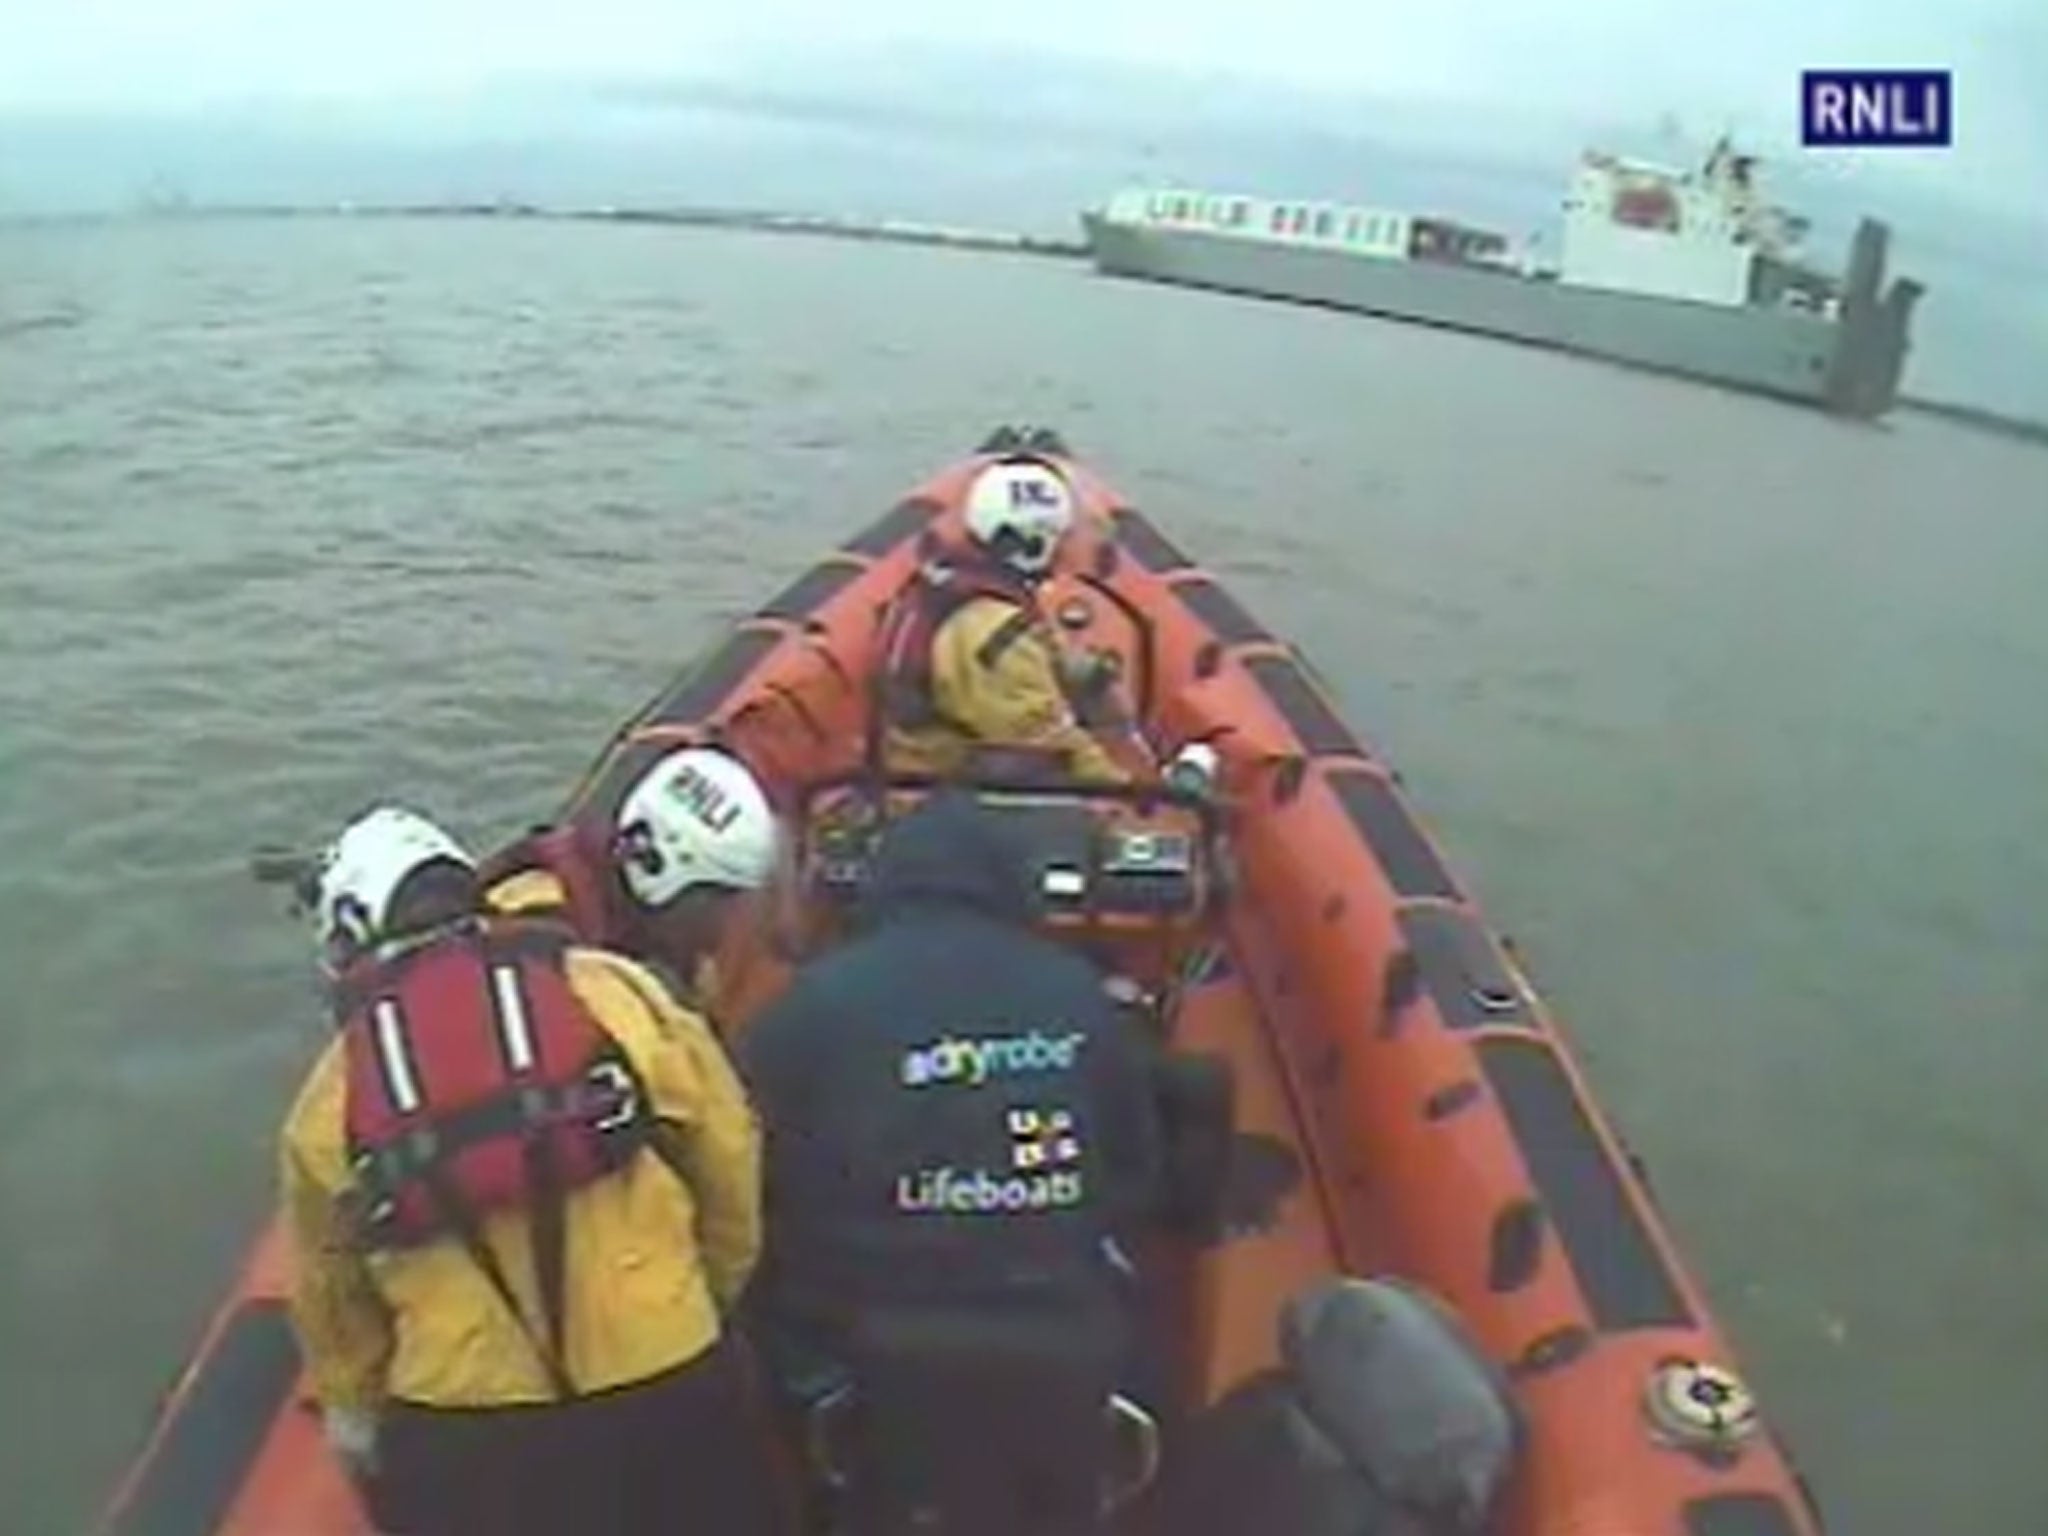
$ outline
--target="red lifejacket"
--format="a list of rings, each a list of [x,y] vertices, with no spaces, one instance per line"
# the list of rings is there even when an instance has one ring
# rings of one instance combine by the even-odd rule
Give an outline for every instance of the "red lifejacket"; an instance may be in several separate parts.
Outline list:
[[[983,665],[989,665],[1036,624],[1037,614],[1030,595],[1015,579],[976,560],[941,559],[927,562],[901,593],[884,619],[881,640],[881,708],[889,723],[913,730],[944,723],[964,732],[966,728],[948,718],[936,700],[932,662],[933,646],[939,629],[968,602],[989,597],[1016,607],[1016,617],[999,627],[981,649]]]
[[[545,914],[562,922],[581,942],[612,947],[620,942],[612,899],[609,894],[605,850],[581,825],[573,823],[564,826],[539,828],[484,862],[479,879],[485,891],[518,874],[537,871],[555,877],[566,898],[562,910]],[[521,922],[540,918],[542,913],[524,912],[516,915]]]
[[[573,994],[563,964],[566,936],[535,924],[474,924],[389,963],[369,965],[343,978],[338,999],[346,1064],[346,1138],[367,1246],[402,1247],[468,1233],[481,1213],[559,1202],[561,1195],[618,1171],[642,1149],[653,1121],[644,1090],[625,1052]]]

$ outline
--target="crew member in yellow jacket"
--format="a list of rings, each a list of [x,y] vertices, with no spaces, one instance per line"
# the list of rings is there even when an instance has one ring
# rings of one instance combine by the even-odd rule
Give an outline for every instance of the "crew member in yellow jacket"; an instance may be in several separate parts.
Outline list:
[[[969,485],[963,511],[967,545],[924,567],[891,614],[882,647],[883,760],[890,772],[954,775],[984,748],[1021,748],[1054,762],[1070,776],[1093,783],[1128,783],[1144,749],[1127,725],[1098,738],[1078,717],[1076,699],[1105,696],[1114,681],[1090,662],[1067,657],[1036,608],[1035,587],[1049,571],[1073,517],[1071,491],[1055,467],[1031,458],[992,463]]]
[[[282,1217],[292,1259],[291,1313],[330,1444],[358,1476],[381,1528],[398,1536],[559,1536],[559,1532],[780,1532],[785,1528],[738,1344],[723,1323],[754,1269],[760,1242],[759,1131],[723,1049],[646,968],[613,953],[573,943],[561,927],[480,916],[475,865],[445,832],[407,811],[383,806],[347,826],[307,884],[339,1029],[293,1106],[281,1140]]]

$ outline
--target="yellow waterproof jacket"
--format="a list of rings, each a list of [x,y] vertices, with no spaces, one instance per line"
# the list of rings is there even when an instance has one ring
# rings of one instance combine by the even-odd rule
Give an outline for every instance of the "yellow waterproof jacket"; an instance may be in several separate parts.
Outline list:
[[[738,1078],[702,1020],[680,1006],[647,969],[610,952],[577,947],[565,952],[570,989],[625,1052],[649,1096],[669,1158],[645,1148],[624,1169],[569,1192],[565,1200],[564,1366],[578,1391],[595,1392],[646,1379],[696,1358],[720,1337],[721,1317],[743,1290],[758,1257],[761,1234],[759,1130]],[[280,1146],[281,1216],[292,1260],[291,1312],[315,1392],[327,1407],[372,1410],[385,1398],[429,1406],[471,1407],[552,1401],[551,1382],[534,1344],[457,1239],[401,1251],[366,1251],[353,1244],[339,1201],[349,1184],[345,1138],[346,1056],[338,1037],[318,1060],[287,1119]],[[534,1278],[530,1223],[520,1212],[491,1212],[482,1217],[483,1232],[536,1337],[548,1336]]]
[[[1016,603],[984,595],[969,600],[940,624],[933,637],[930,660],[931,700],[938,721],[915,728],[892,724],[884,739],[885,764],[890,772],[948,774],[959,771],[975,745],[1014,746],[1061,752],[1074,776],[1095,783],[1126,783],[1131,776],[1078,720],[1061,681],[1056,642],[1036,624],[995,647],[990,643],[1018,612]]]
[[[532,868],[515,872],[484,890],[484,901],[489,910],[502,914],[533,918],[559,917],[566,920],[569,908],[567,891],[561,878],[547,869]],[[578,933],[578,939],[594,943],[598,936]]]
[[[571,928],[579,942],[631,952],[630,957],[651,971],[678,999],[714,1026],[713,1034],[722,1038],[720,999],[723,991],[718,956],[711,954],[698,957],[688,976],[653,956],[621,944],[610,935],[584,931],[566,885],[558,874],[543,868],[527,868],[511,874],[486,888],[482,897],[489,912],[531,920],[555,920]]]

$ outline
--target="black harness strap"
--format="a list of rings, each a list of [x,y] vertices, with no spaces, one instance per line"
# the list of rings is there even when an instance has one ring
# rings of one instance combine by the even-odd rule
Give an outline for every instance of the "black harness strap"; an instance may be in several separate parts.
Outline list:
[[[435,1122],[430,1142],[411,1137],[374,1150],[356,1152],[352,1164],[365,1196],[373,1202],[396,1199],[402,1187],[432,1161],[453,1160],[469,1148],[486,1142],[524,1137],[529,1126],[543,1120],[554,1123],[568,1117],[586,1117],[618,1108],[618,1101],[599,1099],[587,1085],[580,1089],[515,1090]],[[631,1092],[637,1105],[641,1091],[636,1082]],[[637,1126],[629,1131],[635,1143],[641,1135]]]
[[[1027,606],[1020,606],[985,638],[974,654],[976,662],[985,669],[994,667],[1009,650],[1032,631],[1037,622],[1037,615]]]
[[[443,1222],[456,1234],[473,1264],[484,1276],[533,1349],[559,1402],[575,1397],[575,1387],[563,1363],[555,1328],[550,1328],[550,1337],[545,1340],[535,1331],[512,1290],[494,1251],[490,1248],[475,1214],[448,1180],[445,1167],[437,1161],[427,1164],[419,1175]],[[537,1265],[541,1236],[537,1223],[535,1235]]]
[[[566,1254],[566,1188],[556,1154],[544,1091],[519,1081],[538,1067],[538,1061],[516,1062],[507,1050],[505,1072],[515,1084],[521,1111],[521,1155],[532,1197],[529,1208],[531,1261],[546,1336],[542,1356],[559,1396],[574,1396],[565,1362]],[[501,1047],[510,1044],[515,1023],[519,1033],[530,1035],[531,1027],[526,990],[516,956],[520,946],[515,942],[490,946],[488,995]],[[498,975],[509,977],[509,997],[502,995],[495,981]],[[527,947],[537,935],[527,934]]]
[[[551,1133],[562,1120],[590,1114],[603,1105],[588,1082],[557,1090],[522,1080],[539,1062],[515,1063],[511,1042],[517,1036],[532,1041],[519,959],[531,957],[558,964],[567,943],[549,927],[525,924],[483,937],[484,988],[511,1089],[437,1123],[424,1141],[415,1136],[363,1155],[357,1169],[371,1202],[392,1200],[405,1182],[416,1180],[427,1196],[440,1226],[455,1236],[532,1347],[558,1401],[579,1395],[566,1365],[567,1219],[568,1188]],[[532,1200],[527,1204],[534,1279],[545,1328],[537,1331],[517,1299],[476,1211],[450,1178],[449,1162],[468,1146],[516,1134]],[[657,1128],[643,1088],[619,1051],[633,1111],[640,1124],[626,1129],[635,1147],[651,1144],[662,1162],[687,1184],[687,1174],[678,1149],[647,1133]],[[499,964],[511,968],[518,997],[502,1000],[491,972]],[[521,1014],[516,1020],[505,1017],[507,1002]],[[629,1149],[617,1167],[623,1167],[633,1154]]]
[[[917,606],[938,607],[927,644],[959,609],[983,594],[977,591],[950,593],[929,584],[911,587],[900,593],[880,619],[883,664],[870,678],[871,723],[865,764],[871,783],[878,788],[882,779],[881,740],[891,722],[913,730],[935,724],[971,740],[978,733],[945,709],[938,699],[929,656],[896,658],[903,630],[915,622],[914,611]],[[985,669],[995,666],[1013,645],[1033,631],[1038,619],[1029,602],[1017,600],[1016,609],[975,648],[975,662]],[[901,658],[909,668],[910,677],[895,676],[889,663]],[[914,712],[906,708],[905,694],[916,695]]]
[[[898,607],[904,600],[899,596],[893,604],[884,608],[877,618],[878,650],[883,664],[872,669],[868,678],[869,716],[862,761],[864,777],[872,795],[878,799],[884,776],[884,740],[895,714],[890,666],[902,626],[910,621]]]
[[[566,1359],[565,1335],[567,1246],[566,1237],[566,1192],[555,1157],[553,1144],[545,1134],[529,1133],[523,1149],[534,1197],[531,1215],[533,1263],[537,1288],[541,1303],[550,1359],[559,1363]]]
[[[927,723],[943,727],[971,743],[981,734],[971,725],[946,708],[939,698],[935,675],[928,664],[919,679],[922,707],[930,719]],[[1002,623],[977,647],[974,655],[976,663],[984,669],[993,667],[1006,651],[1032,628],[1032,615],[1021,610]]]

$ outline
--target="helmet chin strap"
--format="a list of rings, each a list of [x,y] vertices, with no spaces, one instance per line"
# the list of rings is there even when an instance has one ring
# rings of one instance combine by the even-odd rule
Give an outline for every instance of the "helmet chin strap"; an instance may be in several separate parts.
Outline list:
[[[1012,529],[1006,529],[988,546],[990,555],[1000,566],[1018,576],[1028,579],[1042,569],[1049,551],[1047,541],[1043,534],[1023,535]]]

